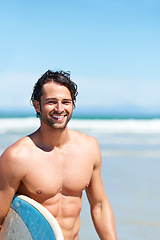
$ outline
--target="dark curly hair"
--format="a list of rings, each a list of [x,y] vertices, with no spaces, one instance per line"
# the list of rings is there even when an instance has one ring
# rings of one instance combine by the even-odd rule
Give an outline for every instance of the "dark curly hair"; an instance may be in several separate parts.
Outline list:
[[[77,95],[78,95],[77,86],[72,80],[71,82],[70,76],[70,72],[58,71],[52,72],[54,71],[49,70],[48,71],[44,73],[40,79],[38,80],[34,86],[32,95],[31,96],[31,101],[34,106],[34,101],[37,100],[40,104],[40,100],[42,95],[42,89],[43,85],[47,83],[52,81],[64,86],[67,87],[71,94],[71,96],[74,108],[75,108],[75,104]],[[37,118],[39,115],[39,113],[37,113]]]

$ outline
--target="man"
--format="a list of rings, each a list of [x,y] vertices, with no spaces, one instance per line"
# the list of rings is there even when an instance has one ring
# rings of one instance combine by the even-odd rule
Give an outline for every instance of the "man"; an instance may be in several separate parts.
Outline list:
[[[95,228],[100,238],[104,240],[117,240],[116,234],[114,216],[109,202],[105,193],[101,176],[101,152],[97,140],[92,137],[83,134],[79,132],[68,129],[67,124],[71,118],[77,95],[77,85],[70,80],[70,74],[62,71],[53,72],[49,70],[38,80],[34,87],[31,99],[41,124],[39,129],[30,135],[22,138],[8,148],[2,155],[0,161],[0,225],[6,216],[13,198],[16,193],[25,195],[37,201],[50,211],[57,220],[62,230],[65,240],[79,240],[80,218],[80,213],[82,205],[82,192],[85,188],[91,209],[91,213]]]

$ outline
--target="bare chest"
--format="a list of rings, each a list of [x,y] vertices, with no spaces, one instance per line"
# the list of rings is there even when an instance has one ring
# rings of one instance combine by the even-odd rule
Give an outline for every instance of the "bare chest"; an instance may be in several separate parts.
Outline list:
[[[52,198],[60,192],[64,195],[69,196],[77,196],[81,195],[81,192],[86,188],[90,181],[92,173],[93,167],[90,158],[84,152],[78,153],[73,152],[63,153],[59,152],[53,153],[48,153],[37,153],[31,157],[28,161],[27,169],[26,170],[26,174],[19,188],[20,193],[28,195],[32,197],[37,195],[42,196],[47,199]]]

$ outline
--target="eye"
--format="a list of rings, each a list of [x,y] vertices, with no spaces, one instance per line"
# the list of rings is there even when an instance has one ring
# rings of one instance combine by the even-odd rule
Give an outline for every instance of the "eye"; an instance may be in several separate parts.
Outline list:
[[[63,104],[67,105],[71,104],[71,100],[65,100],[64,99]]]
[[[54,100],[49,100],[48,99],[47,104],[53,105],[51,104],[56,104],[58,102]]]

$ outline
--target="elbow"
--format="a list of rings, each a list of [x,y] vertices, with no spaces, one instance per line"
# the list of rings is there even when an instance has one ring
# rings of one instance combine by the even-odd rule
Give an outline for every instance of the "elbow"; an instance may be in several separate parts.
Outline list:
[[[91,207],[91,214],[94,219],[98,217],[103,211],[103,205],[100,201],[100,203],[98,203],[95,205]]]
[[[111,207],[110,204],[106,204],[106,203],[107,202],[103,201],[101,202],[100,202],[91,208],[91,213],[93,222],[96,230],[101,239],[113,240],[117,240],[116,230],[115,223],[114,215]]]

